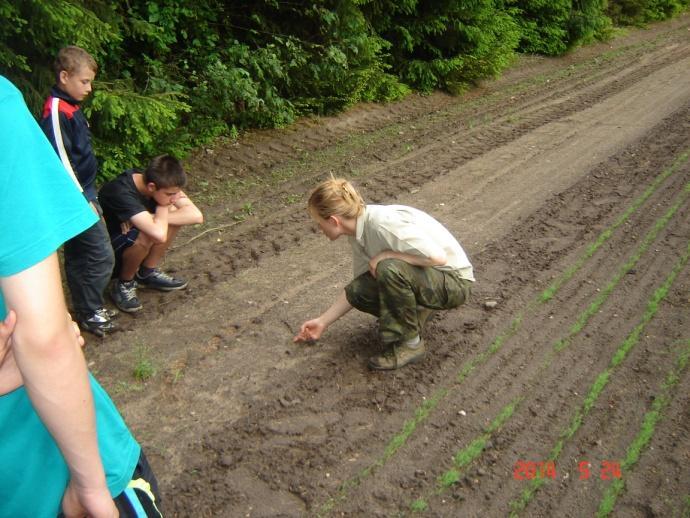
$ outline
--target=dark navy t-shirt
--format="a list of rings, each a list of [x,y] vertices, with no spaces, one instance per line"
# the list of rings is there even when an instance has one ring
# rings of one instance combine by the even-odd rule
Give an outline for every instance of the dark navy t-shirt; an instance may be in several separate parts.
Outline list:
[[[155,213],[157,204],[153,198],[148,198],[139,192],[131,175],[139,172],[131,169],[124,172],[113,180],[103,185],[100,190],[98,195],[109,234],[112,238],[122,233],[120,224],[129,220],[135,215],[145,211]]]

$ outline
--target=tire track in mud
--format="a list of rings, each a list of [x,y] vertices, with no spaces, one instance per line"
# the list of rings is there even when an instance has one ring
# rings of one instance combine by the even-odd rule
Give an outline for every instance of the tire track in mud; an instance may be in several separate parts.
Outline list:
[[[473,129],[467,129],[465,121],[444,115],[443,134],[422,136],[421,146],[397,159],[391,159],[356,170],[341,170],[338,174],[361,179],[361,188],[366,198],[376,203],[389,199],[403,192],[413,192],[424,184],[461,166],[469,160],[515,140],[549,123],[559,120],[563,121],[617,93],[623,91],[662,68],[690,58],[690,45],[667,45],[654,52],[654,59],[633,61],[635,68],[619,76],[614,75],[626,68],[617,66],[612,70],[603,70],[593,78],[585,75],[555,92],[551,91],[549,105],[533,109],[530,102],[527,114],[521,107],[511,109],[509,115],[500,116]],[[276,207],[276,200],[285,199],[293,192],[305,193],[315,181],[312,175],[321,176],[321,171],[310,174],[300,174],[301,182],[290,182],[278,193],[251,203],[258,215],[231,227],[229,232],[210,232],[208,238],[222,239],[228,246],[192,280],[201,288],[214,283],[219,276],[234,275],[247,268],[255,266],[264,258],[272,257],[301,243],[304,225],[308,224],[306,215],[292,205]],[[195,251],[187,247],[179,247],[173,252],[179,268],[194,271]],[[209,223],[208,227],[228,225],[227,220]],[[510,123],[512,117],[518,117],[519,123]],[[435,156],[433,161],[428,161],[428,156]],[[341,163],[340,167],[352,168]]]
[[[558,98],[546,106],[542,105],[531,111],[516,110],[506,117],[499,119],[496,124],[473,131],[468,131],[463,128],[449,135],[447,139],[454,145],[448,150],[447,141],[432,143],[407,156],[378,167],[374,172],[387,171],[387,174],[376,175],[372,179],[368,170],[367,183],[370,198],[380,202],[388,196],[386,184],[392,176],[403,188],[410,190],[425,183],[434,177],[445,173],[460,166],[471,158],[481,154],[489,142],[493,147],[508,144],[546,124],[559,120],[566,120],[571,116],[599,103],[611,96],[626,89],[664,67],[670,64],[685,60],[690,56],[690,45],[686,47],[667,52],[656,61],[640,67],[617,78],[611,78],[605,74],[574,89],[575,95],[559,93]],[[394,172],[400,169],[404,171],[417,171],[414,175]],[[512,117],[517,117],[520,122],[513,124],[506,122]],[[429,156],[438,157],[431,165],[428,160]]]
[[[494,101],[500,101],[509,96],[514,111],[524,111],[553,99],[561,98],[582,86],[601,79],[607,74],[617,73],[634,64],[641,58],[651,59],[647,49],[658,41],[684,43],[686,25],[679,21],[679,27],[674,27],[648,42],[630,44],[587,60],[564,66],[564,70],[536,79],[545,89],[535,88],[535,79],[519,80],[506,86],[502,81],[500,91],[491,85],[457,98],[441,94],[412,97],[413,102],[400,102],[387,105],[352,109],[348,117],[328,118],[322,121],[306,120],[276,136],[274,132],[257,132],[248,140],[241,139],[231,153],[221,150],[222,156],[212,159],[213,165],[223,169],[223,174],[238,173],[253,167],[257,173],[263,173],[264,169],[280,168],[287,160],[296,159],[301,163],[305,153],[311,153],[329,145],[334,145],[348,140],[352,134],[373,133],[394,124],[405,131],[405,143],[432,139],[444,135],[435,130],[439,122],[465,117],[456,123],[465,127],[472,125],[484,125],[489,121],[505,115],[505,108],[496,109]],[[374,152],[380,157],[388,155],[386,149]],[[262,164],[262,169],[256,169],[257,153]],[[617,58],[609,63],[609,56]],[[373,156],[365,151],[369,160]],[[657,51],[663,54],[664,48]]]

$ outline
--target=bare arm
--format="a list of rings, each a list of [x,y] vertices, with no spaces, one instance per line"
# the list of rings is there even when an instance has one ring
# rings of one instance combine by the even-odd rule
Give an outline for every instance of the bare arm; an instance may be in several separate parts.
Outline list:
[[[347,300],[345,290],[342,290],[332,305],[321,315],[315,319],[310,320],[303,323],[298,334],[293,338],[293,342],[315,340],[319,339],[323,332],[334,322],[343,316],[353,308]]]
[[[147,211],[143,211],[131,217],[130,221],[132,225],[148,236],[155,242],[162,243],[167,240],[169,225],[180,226],[195,224],[203,222],[203,216],[201,212],[191,200],[181,191],[179,197],[172,205],[158,205],[154,214],[152,214]]]
[[[177,201],[173,205],[174,209],[170,210],[168,222],[171,225],[180,226],[198,224],[203,223],[203,215],[193,202],[188,198],[184,192],[180,191],[180,195]]]
[[[66,514],[72,515],[81,508],[88,511],[89,516],[108,517],[117,516],[106,482],[97,442],[93,401],[84,358],[65,306],[58,266],[57,256],[54,252],[49,258],[17,274],[0,279],[0,285],[8,308],[16,312],[17,318],[12,338],[12,352],[30,399],[37,413],[56,442],[70,470],[70,483],[66,495],[72,495],[72,501],[65,508]]]
[[[151,238],[154,242],[161,243],[165,242],[167,239],[170,211],[168,206],[158,205],[154,214],[152,214],[147,211],[143,211],[135,215],[130,218],[131,224],[139,230]]]

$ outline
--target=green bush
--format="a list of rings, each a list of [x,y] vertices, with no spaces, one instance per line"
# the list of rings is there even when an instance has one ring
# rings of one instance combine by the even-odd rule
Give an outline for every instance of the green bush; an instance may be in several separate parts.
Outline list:
[[[376,32],[389,43],[390,52],[387,58],[392,70],[405,82],[422,91],[430,91],[435,88],[444,88],[454,91],[459,91],[482,78],[495,75],[510,63],[520,38],[518,25],[510,13],[492,0],[477,0],[461,3],[450,0],[362,0],[362,10]]]
[[[510,4],[515,6],[515,16],[520,27],[521,37],[519,47],[520,52],[550,55],[558,55],[564,53],[569,45],[568,23],[572,7],[572,0],[518,0]]]
[[[675,16],[687,8],[690,4],[690,0],[609,0],[607,8],[607,13],[616,24],[623,25],[643,25],[650,22],[663,20]]]
[[[114,177],[126,168],[140,165],[139,157],[150,157],[166,152],[182,156],[187,149],[180,148],[180,139],[175,138],[176,130],[180,126],[179,115],[190,109],[181,95],[173,93],[155,94],[146,96],[136,93],[129,82],[121,81],[110,84],[101,82],[92,99],[85,109],[85,113],[90,119],[101,164],[100,177],[105,180]]]
[[[568,35],[569,47],[588,44],[598,39],[600,40],[605,39],[609,36],[612,26],[612,22],[604,12],[607,0],[573,0],[571,15],[568,24]]]

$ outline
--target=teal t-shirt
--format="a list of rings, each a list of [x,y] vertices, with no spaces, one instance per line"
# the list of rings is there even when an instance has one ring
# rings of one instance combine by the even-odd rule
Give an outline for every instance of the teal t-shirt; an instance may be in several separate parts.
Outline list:
[[[40,262],[54,252],[65,241],[94,224],[97,219],[28,110],[21,94],[9,81],[0,75],[0,105],[4,111],[0,123],[0,234],[0,277],[6,277],[20,272]],[[0,517],[54,518],[60,511],[61,500],[69,480],[69,472],[60,451],[33,408],[23,386],[0,397]],[[90,377],[95,406],[99,446],[111,495],[116,496],[125,489],[138,460],[140,449],[106,392]],[[6,316],[6,306],[0,289],[0,320]]]

